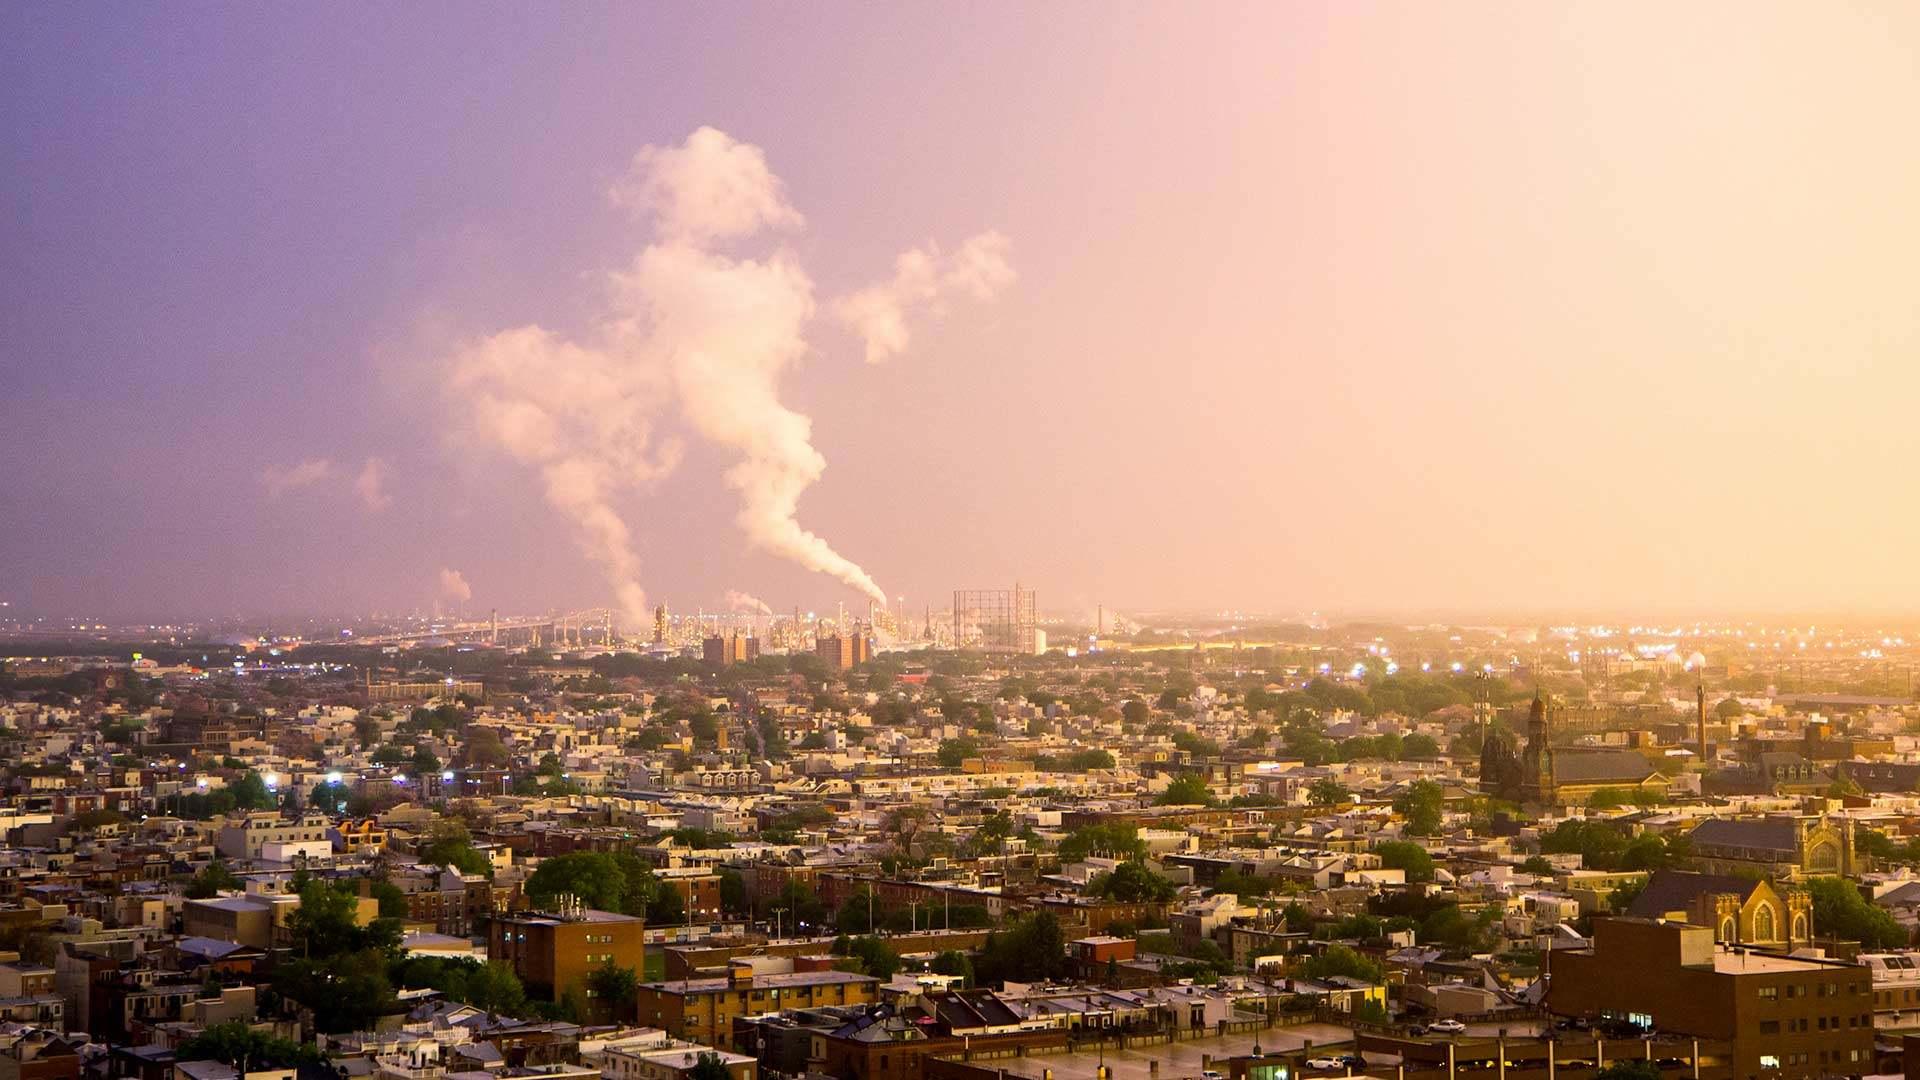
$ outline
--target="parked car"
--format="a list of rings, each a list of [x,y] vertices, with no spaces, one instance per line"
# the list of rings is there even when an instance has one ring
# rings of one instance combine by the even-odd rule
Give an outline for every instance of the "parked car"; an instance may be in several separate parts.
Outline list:
[[[1316,1057],[1305,1061],[1306,1068],[1314,1070],[1337,1070],[1343,1068],[1344,1064],[1340,1059],[1329,1057]]]
[[[1442,1034],[1462,1034],[1467,1030],[1466,1025],[1458,1020],[1450,1019],[1442,1019],[1435,1021],[1428,1026],[1429,1031]]]
[[[1357,1054],[1349,1054],[1345,1055],[1341,1055],[1338,1059],[1342,1067],[1348,1067],[1356,1069],[1364,1069],[1367,1063],[1363,1057]]]
[[[1201,1073],[1202,1080],[1226,1080],[1223,1074],[1216,1070],[1208,1069]]]

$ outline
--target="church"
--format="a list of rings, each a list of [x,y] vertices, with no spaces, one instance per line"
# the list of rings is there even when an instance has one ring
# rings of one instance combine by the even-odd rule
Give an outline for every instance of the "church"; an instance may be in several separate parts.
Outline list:
[[[1513,738],[1505,732],[1490,732],[1483,744],[1480,767],[1480,786],[1482,793],[1523,805],[1539,807],[1584,805],[1599,791],[1613,789],[1628,793],[1647,789],[1665,795],[1668,782],[1644,755],[1629,749],[1554,748],[1547,704],[1538,691],[1529,707],[1524,747],[1516,748]]]

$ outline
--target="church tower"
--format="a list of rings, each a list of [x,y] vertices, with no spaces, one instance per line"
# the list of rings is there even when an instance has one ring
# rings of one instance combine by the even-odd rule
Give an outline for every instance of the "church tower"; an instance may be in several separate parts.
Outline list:
[[[1557,789],[1546,702],[1537,689],[1535,696],[1529,707],[1526,742],[1522,762],[1523,768],[1522,801],[1529,804],[1549,805],[1555,802]]]

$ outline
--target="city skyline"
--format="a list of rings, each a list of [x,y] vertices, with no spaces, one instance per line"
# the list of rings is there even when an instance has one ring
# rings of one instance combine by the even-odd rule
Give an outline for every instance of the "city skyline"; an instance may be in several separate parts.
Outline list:
[[[8,217],[0,237],[0,417],[11,467],[0,494],[0,597],[14,614],[147,618],[397,610],[442,602],[508,610],[614,606],[619,590],[532,459],[477,425],[453,359],[518,327],[594,349],[607,322],[660,310],[661,292],[622,309],[607,284],[645,252],[683,240],[644,195],[638,219],[615,197],[645,149],[684,150],[706,129],[761,154],[780,200],[760,203],[759,235],[709,231],[696,253],[804,273],[770,384],[827,467],[788,457],[774,504],[914,612],[960,588],[1026,581],[1052,610],[1245,608],[1336,613],[1766,612],[1904,616],[1920,611],[1920,574],[1901,555],[1920,535],[1898,478],[1919,447],[1901,408],[1919,388],[1911,275],[1920,151],[1893,136],[1917,86],[1914,14],[1703,5],[1646,20],[1597,8],[1537,6],[1488,20],[1378,7],[1127,11],[1064,5],[1040,11],[634,10],[460,21],[420,8],[335,20],[319,13],[227,11],[217,21],[79,5],[0,12]],[[776,609],[864,604],[861,587],[812,570],[743,525],[738,468],[767,424],[719,424],[684,384],[655,402],[646,378],[632,387],[649,454],[600,503],[624,524],[639,587],[682,608],[750,592]],[[990,287],[943,288],[971,240],[997,236]],[[931,259],[931,278],[900,270],[912,251]],[[876,288],[905,321],[873,320]]]

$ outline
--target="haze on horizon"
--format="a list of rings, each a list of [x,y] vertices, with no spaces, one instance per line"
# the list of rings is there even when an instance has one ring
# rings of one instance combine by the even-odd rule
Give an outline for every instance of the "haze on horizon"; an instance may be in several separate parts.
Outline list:
[[[1920,90],[1920,10],[1728,2],[1667,9],[1591,4],[936,7],[314,8],[16,5],[0,11],[0,439],[0,597],[18,611],[129,616],[613,604],[620,573],[585,537],[627,542],[646,597],[717,610],[736,589],[780,608],[863,604],[861,578],[804,540],[810,535],[914,611],[960,587],[1024,582],[1050,607],[1428,612],[1920,612],[1920,506],[1915,503],[1920,145],[1906,135]],[[580,413],[555,396],[560,431],[617,431],[565,457],[504,436],[455,376],[475,345],[528,326],[548,334],[507,383],[522,401],[558,386],[542,373],[613,378],[621,408]],[[745,342],[736,383],[699,385],[671,358],[736,326],[703,302],[669,272],[619,294],[652,251],[764,284],[781,333]],[[652,181],[636,154],[690,147],[706,127],[763,156],[767,173],[720,174],[721,220],[608,197]],[[745,386],[809,425],[776,447],[734,413]],[[552,469],[579,457],[609,482],[555,487]]]

